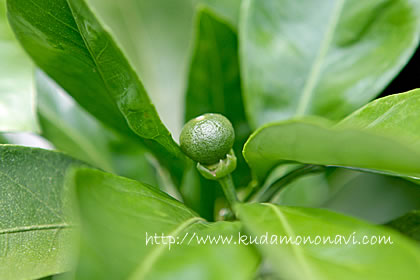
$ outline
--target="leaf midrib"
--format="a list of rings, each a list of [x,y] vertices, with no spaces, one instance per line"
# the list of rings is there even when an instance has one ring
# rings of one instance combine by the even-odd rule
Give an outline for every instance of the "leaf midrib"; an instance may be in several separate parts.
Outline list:
[[[292,244],[291,249],[296,258],[298,263],[300,263],[303,270],[303,274],[305,275],[306,279],[311,279],[315,280],[317,279],[312,270],[305,259],[305,254],[300,245],[296,245]],[[294,240],[296,239],[296,235],[291,226],[288,222],[286,217],[282,214],[278,208],[272,204],[264,203],[263,204],[263,205],[268,206],[274,213],[278,218],[283,226],[284,230],[285,230],[286,234]]]
[[[314,90],[321,74],[321,68],[324,62],[325,58],[327,54],[336,29],[338,25],[339,20],[345,1],[346,0],[338,0],[334,6],[332,14],[328,24],[327,29],[322,40],[320,48],[317,55],[314,60],[303,88],[302,94],[296,109],[295,116],[301,116],[305,114],[314,93]]]
[[[162,244],[162,243],[156,246],[150,251],[148,255],[143,258],[144,261],[139,264],[131,275],[128,279],[133,280],[146,279],[147,274],[149,273],[153,265],[163,253],[168,244]],[[198,217],[192,217],[182,223],[166,236],[171,236],[175,237],[179,235],[182,231],[196,223],[201,222],[199,221],[205,222],[204,218]]]
[[[92,61],[93,62],[104,85],[106,89],[107,93],[106,97],[110,98],[111,103],[116,105],[115,99],[113,98],[111,89],[109,87],[108,83],[107,83],[101,68],[98,63],[97,58],[99,57],[95,57],[90,45],[85,37],[85,35],[82,31],[79,25],[80,24],[75,15],[75,11],[74,11],[72,6],[69,1],[70,0],[65,0],[69,10],[75,23],[77,27],[76,31],[79,35],[83,42],[87,51],[88,51]],[[102,53],[108,46],[108,41],[107,39],[107,43],[104,48],[104,49],[99,52]],[[118,110],[120,113],[124,118],[125,120],[125,116],[122,113],[118,107]]]

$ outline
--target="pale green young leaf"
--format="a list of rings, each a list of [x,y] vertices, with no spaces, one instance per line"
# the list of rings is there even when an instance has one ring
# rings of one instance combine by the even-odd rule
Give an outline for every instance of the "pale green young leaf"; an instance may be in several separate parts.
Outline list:
[[[375,226],[359,220],[325,210],[319,209],[284,207],[271,204],[244,204],[237,207],[238,214],[251,236],[259,243],[255,244],[267,258],[272,268],[280,278],[295,280],[323,280],[384,279],[392,280],[397,279],[417,279],[420,272],[420,250],[415,243],[396,232],[380,226]],[[392,244],[379,243],[379,237],[384,237],[384,240],[390,240]],[[284,244],[288,238],[301,244]],[[304,239],[310,237],[319,244],[308,242],[304,243]],[[282,245],[276,244],[272,236],[277,236],[278,243],[284,237]],[[361,244],[375,239],[377,244]],[[337,244],[328,242],[328,236],[332,242],[342,242]],[[268,237],[264,244],[264,236]],[[318,235],[320,239],[316,241]],[[327,240],[324,245],[323,240]]]
[[[341,122],[335,125],[320,119],[310,119],[292,120],[266,125],[255,132],[246,143],[244,150],[244,156],[250,165],[260,177],[264,177],[267,172],[282,161],[295,161],[303,163],[346,167],[415,178],[420,177],[419,161],[420,149],[419,143],[420,135],[416,129],[419,124],[420,112],[417,108],[420,103],[420,89],[377,99],[354,113]]]

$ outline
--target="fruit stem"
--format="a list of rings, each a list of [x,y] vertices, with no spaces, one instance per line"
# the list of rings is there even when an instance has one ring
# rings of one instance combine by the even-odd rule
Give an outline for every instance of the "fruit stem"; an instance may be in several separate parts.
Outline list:
[[[226,198],[232,209],[234,209],[234,207],[238,202],[239,204],[239,200],[237,196],[233,180],[231,175],[230,174],[226,176],[218,180],[218,181],[222,188]]]
[[[297,179],[301,177],[312,173],[316,173],[320,172],[324,170],[324,166],[312,165],[305,165],[293,171],[280,178],[275,182],[267,189],[262,189],[258,192],[251,198],[250,197],[249,202],[268,202],[278,195],[280,191],[281,191],[292,182]]]

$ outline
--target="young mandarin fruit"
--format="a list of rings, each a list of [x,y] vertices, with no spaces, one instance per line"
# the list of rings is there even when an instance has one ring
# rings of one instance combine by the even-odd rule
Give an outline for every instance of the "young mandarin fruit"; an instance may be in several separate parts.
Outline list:
[[[205,165],[211,165],[216,163],[225,158],[233,146],[235,135],[233,127],[230,121],[222,115],[209,113],[195,118],[186,123],[181,132],[180,139],[180,144],[181,148],[185,154],[195,161]]]

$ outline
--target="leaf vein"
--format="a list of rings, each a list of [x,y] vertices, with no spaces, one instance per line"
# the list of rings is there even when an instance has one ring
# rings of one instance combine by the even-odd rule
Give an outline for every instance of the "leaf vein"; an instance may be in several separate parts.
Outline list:
[[[65,223],[61,223],[59,224],[52,224],[38,225],[24,226],[9,228],[0,230],[0,235],[4,235],[11,234],[26,232],[31,231],[36,231],[53,230],[57,230],[69,228],[73,227],[69,224]]]
[[[327,30],[324,36],[318,53],[311,67],[311,69],[304,85],[302,95],[296,110],[296,116],[300,116],[304,115],[310,103],[317,82],[321,73],[321,68],[323,64],[325,58],[327,54],[332,40],[339,21],[340,16],[345,2],[345,0],[340,0],[336,2],[333,11],[333,13],[329,22]]]
[[[26,186],[22,184],[21,184],[15,180],[7,174],[2,171],[0,171],[0,175],[1,175],[7,178],[12,182],[18,186],[22,189],[26,191],[31,194],[34,198],[40,202],[49,210],[59,218],[63,220],[64,220],[64,216],[63,218],[56,210],[52,208],[44,201],[39,197],[31,190]]]
[[[46,13],[46,14],[50,16],[57,21],[62,24],[74,31],[78,32],[78,30],[74,27],[66,23],[60,19],[55,16],[55,15],[50,12],[49,12],[42,8],[43,7],[39,5],[33,0],[29,0],[29,2],[30,2],[35,6]]]

